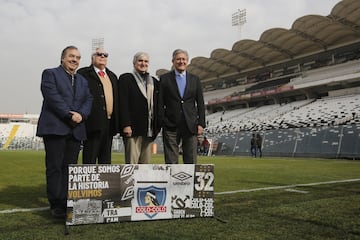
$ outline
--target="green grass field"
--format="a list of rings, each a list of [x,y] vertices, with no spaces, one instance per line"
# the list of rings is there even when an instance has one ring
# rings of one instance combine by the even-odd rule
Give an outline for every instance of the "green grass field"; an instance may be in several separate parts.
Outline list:
[[[200,157],[199,163],[215,163],[215,216],[226,222],[219,221],[215,218],[207,218],[168,220],[72,226],[69,235],[64,235],[65,226],[64,221],[53,219],[47,210],[8,213],[13,209],[27,209],[48,207],[45,190],[45,175],[44,152],[14,151],[0,151],[0,239],[97,239],[148,239],[161,239],[270,239],[360,239],[360,161],[342,160],[286,158],[268,158],[256,159],[244,157]],[[124,164],[124,155],[113,153],[113,163]],[[163,155],[155,155],[151,163],[163,163]]]

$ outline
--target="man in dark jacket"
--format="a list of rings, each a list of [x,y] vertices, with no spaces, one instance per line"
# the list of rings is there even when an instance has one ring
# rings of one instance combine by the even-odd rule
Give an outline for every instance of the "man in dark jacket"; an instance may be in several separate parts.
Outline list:
[[[255,133],[253,133],[250,141],[250,149],[251,155],[252,157],[256,157],[257,153],[256,138]]]
[[[108,54],[104,50],[98,47],[92,55],[92,63],[90,66],[79,69],[78,72],[87,79],[90,90],[94,98],[90,115],[85,123],[86,125],[87,139],[84,143],[83,152],[83,164],[96,164],[97,159],[99,164],[111,164],[111,153],[113,136],[117,134],[118,116],[118,101],[117,76],[106,67],[108,58]]]
[[[153,77],[148,73],[149,61],[149,57],[147,53],[143,52],[139,52],[134,55],[133,62],[134,70],[130,73],[124,73],[119,77],[118,88],[119,86],[120,125],[119,130],[123,138],[125,149],[125,162],[128,164],[142,164],[150,162],[152,146],[153,142],[160,130],[158,126],[157,112],[158,114],[157,106],[159,90],[159,83],[157,79]]]
[[[197,136],[202,134],[205,127],[205,109],[202,89],[200,79],[196,76],[186,71],[188,63],[188,53],[184,50],[178,49],[174,51],[172,60],[174,70],[161,76],[160,81],[159,115],[163,129],[163,137],[165,161],[166,164],[174,164],[178,163],[179,149],[180,144],[182,145],[183,159],[183,163],[196,164],[197,154]]]
[[[261,135],[258,133],[257,132],[256,139],[256,147],[258,152],[259,150],[259,157],[262,157],[262,144],[263,140]]]

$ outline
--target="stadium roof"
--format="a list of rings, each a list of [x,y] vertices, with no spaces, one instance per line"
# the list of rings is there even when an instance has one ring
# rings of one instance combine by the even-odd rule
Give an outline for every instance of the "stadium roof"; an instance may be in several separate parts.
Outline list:
[[[188,67],[188,71],[199,76],[203,82],[214,80],[223,77],[235,75],[240,73],[278,63],[285,62],[298,58],[337,47],[346,45],[360,41],[360,0],[342,0],[334,6],[329,16],[312,15],[308,15],[298,18],[292,25],[291,29],[274,28],[264,31],[258,41],[246,39],[235,42],[231,50],[223,49],[216,49],[212,51],[210,58],[202,57],[196,57],[192,59]],[[158,76],[168,70],[161,69],[156,72]]]

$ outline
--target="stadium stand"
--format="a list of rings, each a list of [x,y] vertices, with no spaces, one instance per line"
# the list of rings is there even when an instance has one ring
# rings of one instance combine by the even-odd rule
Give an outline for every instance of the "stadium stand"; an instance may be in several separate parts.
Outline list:
[[[11,131],[12,127],[12,126],[9,125],[11,124],[0,124],[0,148],[3,149],[7,149],[3,146],[5,146],[5,142],[6,143]]]
[[[223,49],[216,49],[211,52],[210,57],[196,57],[191,60],[188,70],[201,78],[208,111],[206,135],[218,143],[219,154],[249,155],[251,134],[259,132],[264,136],[263,145],[264,154],[270,156],[311,156],[360,158],[359,151],[360,146],[352,143],[359,141],[360,63],[360,1],[352,0],[342,0],[335,5],[328,16],[309,15],[298,18],[289,29],[273,28],[265,31],[257,41],[248,39],[235,42],[231,50]]]
[[[7,124],[0,124],[1,133],[0,142],[1,149],[5,150],[32,149],[36,146],[40,144],[42,141],[40,138],[36,137],[36,125],[28,123],[11,123]]]
[[[239,109],[226,112],[221,114],[223,121],[209,121],[209,127],[205,130],[209,133],[219,134],[218,130],[223,130],[225,126],[230,125],[235,127],[233,128],[227,128],[231,132],[235,132],[243,130],[248,131],[259,131],[273,129],[299,127],[312,127],[351,124],[355,124],[360,123],[359,119],[360,109],[360,94],[356,95],[352,95],[335,97],[329,97],[313,100],[303,100],[280,105],[279,104],[267,105],[256,108]],[[214,115],[219,116],[218,112],[208,116],[212,120]]]
[[[353,60],[348,62],[325,67],[317,69],[307,71],[303,71],[302,76],[295,78],[291,79],[291,81],[289,85],[297,86],[298,85],[302,85],[309,82],[314,82],[322,80],[324,80],[328,82],[333,80],[335,78],[339,78],[338,80],[347,79],[345,78],[350,78],[354,74],[360,73],[360,61],[358,60]],[[341,79],[339,77],[343,77]]]
[[[192,59],[187,70],[199,76],[203,86],[207,112],[207,127],[205,131],[206,137],[212,141],[212,154],[246,155],[250,157],[250,138],[253,133],[260,133],[263,137],[263,156],[301,156],[360,159],[360,0],[342,0],[335,5],[328,16],[312,15],[302,16],[295,20],[290,29],[274,28],[264,31],[259,40],[246,39],[235,42],[230,50],[224,49],[216,49],[211,52],[210,57],[199,56]],[[15,122],[2,118],[0,113],[0,131],[1,149],[7,149],[30,147],[34,149],[42,149],[41,142],[25,124],[20,124],[21,120],[18,115]],[[117,136],[114,140],[113,151],[123,151],[122,140]],[[163,152],[161,134],[155,141],[158,153]],[[11,131],[13,124],[18,124],[19,128],[13,137]],[[170,70],[160,69],[155,73],[159,76]],[[33,119],[32,126],[37,123]]]

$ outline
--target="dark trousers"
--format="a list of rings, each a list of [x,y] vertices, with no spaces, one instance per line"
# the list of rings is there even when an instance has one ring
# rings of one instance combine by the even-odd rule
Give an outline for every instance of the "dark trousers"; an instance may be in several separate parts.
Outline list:
[[[76,164],[78,159],[78,155],[80,150],[80,141],[76,140],[71,136],[62,136],[50,135],[43,137],[45,149],[46,178],[47,187],[46,185],[47,197],[49,202],[52,209],[56,208],[60,208],[65,209],[66,205],[68,185],[68,164]]]
[[[262,148],[259,144],[257,147],[257,149],[259,152],[259,157],[262,157]]]
[[[111,164],[112,139],[113,139],[112,135],[109,132],[109,124],[108,127],[98,131],[87,133],[87,139],[84,143],[83,150],[83,163],[86,164],[96,164],[97,159],[99,164]]]
[[[196,164],[197,160],[197,136],[192,134],[187,131],[171,131],[165,128],[163,130],[163,140],[164,148],[165,164],[177,164],[179,155],[180,143],[182,147],[183,163],[186,164]]]
[[[251,156],[256,157],[257,153],[257,149],[256,146],[251,146],[250,152],[251,150]]]

